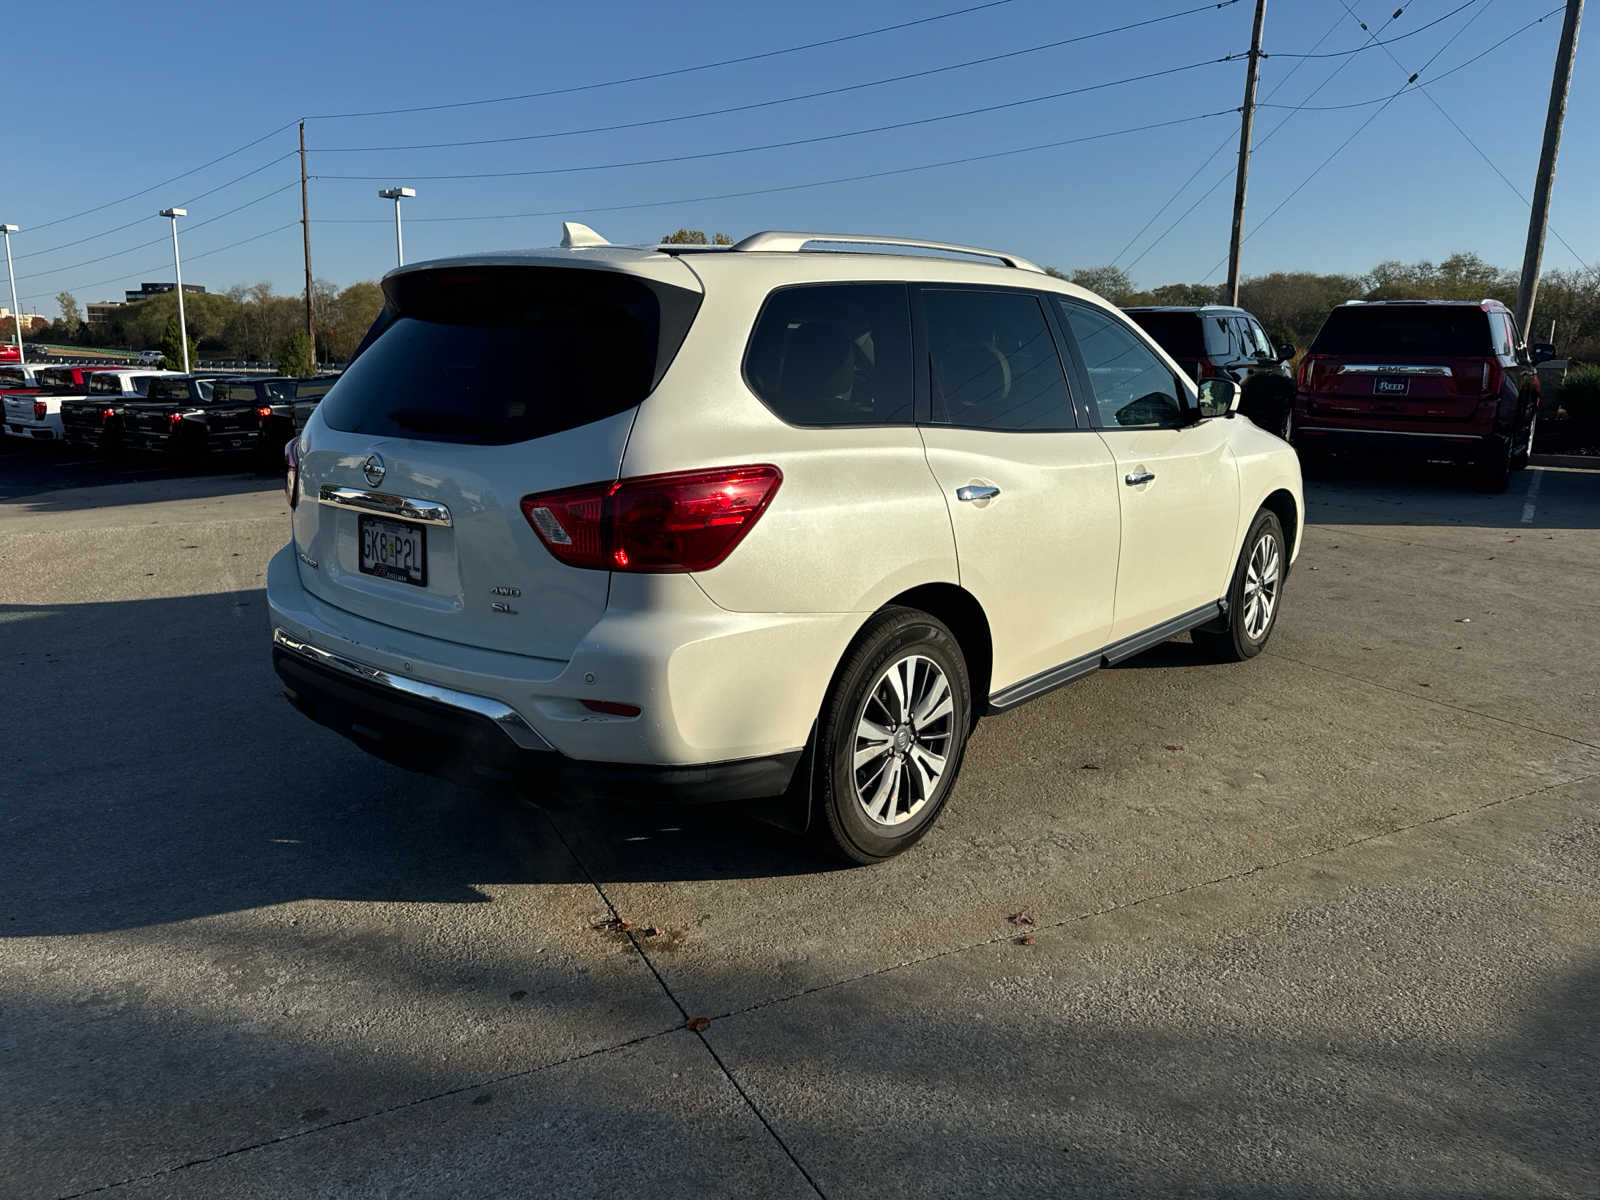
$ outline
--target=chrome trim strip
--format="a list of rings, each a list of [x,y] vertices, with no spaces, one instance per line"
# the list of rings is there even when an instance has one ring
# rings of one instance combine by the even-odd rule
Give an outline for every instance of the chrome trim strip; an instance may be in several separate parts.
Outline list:
[[[1401,431],[1370,429],[1351,427],[1330,427],[1306,425],[1297,427],[1300,432],[1324,432],[1382,437],[1406,436],[1439,439],[1448,439],[1478,441],[1483,439],[1480,435],[1472,435],[1453,433],[1417,431]]]
[[[443,503],[389,494],[323,484],[319,490],[319,502],[326,504],[352,508],[420,523],[450,527],[453,523],[449,509]]]
[[[487,718],[499,727],[514,744],[523,750],[552,751],[553,747],[546,741],[513,709],[499,701],[415,680],[404,678],[295,639],[280,627],[274,627],[273,644],[313,662],[349,674],[363,681],[407,695],[444,705]]]
[[[1453,370],[1448,366],[1438,365],[1370,364],[1348,363],[1340,366],[1336,374],[1341,375],[1363,374],[1367,375],[1398,376],[1453,377]]]

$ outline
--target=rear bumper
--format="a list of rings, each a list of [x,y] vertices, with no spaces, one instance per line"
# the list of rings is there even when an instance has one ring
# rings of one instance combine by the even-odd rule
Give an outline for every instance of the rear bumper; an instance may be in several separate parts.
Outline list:
[[[1400,431],[1378,428],[1322,424],[1312,417],[1305,417],[1302,424],[1298,417],[1293,432],[1294,443],[1301,451],[1326,451],[1374,456],[1471,460],[1503,449],[1504,441],[1496,436],[1477,433]]]
[[[773,797],[787,789],[801,759],[802,750],[750,759],[686,766],[579,761],[559,754],[507,706],[487,698],[448,689],[422,686],[320,651],[274,630],[273,662],[289,701],[307,717],[344,735],[374,755],[404,767],[470,783],[497,779],[585,798],[628,792],[680,803],[707,803]]]
[[[386,750],[370,737],[355,740],[387,758],[429,745],[428,758],[459,764],[463,753],[497,763],[493,770],[555,774],[569,784],[640,786],[701,798],[775,795],[786,788],[837,664],[864,618],[861,614],[764,614],[731,612],[715,606],[689,576],[616,576],[608,608],[564,661],[459,644],[377,622],[324,601],[305,586],[293,542],[273,557],[267,571],[267,595],[276,662],[300,679],[296,694],[314,699],[337,686],[337,695],[301,706],[323,724],[392,731]],[[585,697],[638,705],[643,711],[634,718],[592,711],[583,704]],[[466,716],[433,726],[440,704]],[[357,670],[341,670],[321,656],[351,661]],[[389,694],[381,706],[368,704],[375,690]],[[283,639],[310,647],[312,654],[297,653]]]

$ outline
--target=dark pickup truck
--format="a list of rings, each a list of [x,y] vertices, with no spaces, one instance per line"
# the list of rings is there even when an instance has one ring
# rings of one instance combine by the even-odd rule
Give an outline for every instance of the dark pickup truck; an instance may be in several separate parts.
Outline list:
[[[264,381],[279,387],[286,382],[292,386],[287,396],[279,392],[270,399],[264,399],[259,410],[259,458],[262,471],[272,472],[284,470],[283,450],[286,444],[302,430],[308,417],[337,380],[337,374],[287,380]]]
[[[188,456],[201,454],[205,449],[206,431],[202,418],[211,401],[218,378],[179,374],[152,380],[145,399],[127,401],[124,411],[125,441],[130,448],[144,451],[167,452]]]
[[[168,372],[126,369],[97,371],[86,378],[83,395],[62,399],[60,410],[64,440],[71,444],[99,449],[108,454],[119,453],[124,445],[125,406],[128,401],[145,398],[150,382],[155,378],[167,376]]]

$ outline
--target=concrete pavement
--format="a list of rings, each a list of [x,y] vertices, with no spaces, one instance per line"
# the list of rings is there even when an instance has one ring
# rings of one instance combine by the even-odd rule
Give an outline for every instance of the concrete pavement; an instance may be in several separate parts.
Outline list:
[[[110,479],[27,466],[0,507],[0,1009],[0,1195],[916,1195],[1588,1195],[1600,1190],[1600,882],[1600,473],[1526,472],[1502,498],[1399,477],[1316,480],[1305,550],[1269,653],[1237,667],[1201,663],[1182,639],[980,727],[952,805],[917,851],[873,870],[833,870],[785,835],[721,809],[662,811],[622,802],[541,810],[396,771],[304,721],[280,699],[267,659],[259,573],[287,524],[275,484],[246,476]]]

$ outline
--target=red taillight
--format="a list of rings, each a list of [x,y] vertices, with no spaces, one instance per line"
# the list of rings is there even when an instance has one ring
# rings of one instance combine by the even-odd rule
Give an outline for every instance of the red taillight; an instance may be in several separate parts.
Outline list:
[[[272,409],[267,406],[262,406],[257,409],[258,420],[264,423],[272,414]]]
[[[521,501],[525,517],[553,556],[568,565],[592,569],[655,573],[703,571],[720,564],[754,525],[781,483],[782,474],[774,465],[754,465],[633,478],[528,496]]]
[[[46,402],[39,400],[35,400],[33,404],[33,408],[34,420],[41,421],[45,418],[47,411],[47,406]]]
[[[1297,370],[1297,388],[1302,391],[1310,391],[1313,387],[1316,364],[1324,357],[1307,353],[1302,359]]]
[[[622,717],[637,717],[641,711],[639,706],[618,702],[608,701],[582,700],[582,704],[586,708],[597,713]]]
[[[291,438],[284,446],[284,459],[286,468],[285,479],[285,493],[292,510],[297,505],[299,486],[299,447],[297,438]]]
[[[182,419],[182,413],[174,412],[168,415],[169,425],[176,427]]]
[[[1216,377],[1217,372],[1213,363],[1208,358],[1200,358],[1196,363],[1193,378],[1197,382],[1210,378]]]
[[[1503,367],[1497,359],[1485,359],[1483,366],[1481,380],[1481,392],[1485,395],[1497,395],[1501,389],[1503,381]]]
[[[109,421],[115,418],[116,414],[116,410],[112,408],[106,408],[102,410],[102,418],[103,422]]]

